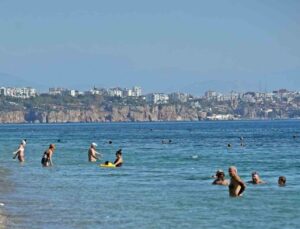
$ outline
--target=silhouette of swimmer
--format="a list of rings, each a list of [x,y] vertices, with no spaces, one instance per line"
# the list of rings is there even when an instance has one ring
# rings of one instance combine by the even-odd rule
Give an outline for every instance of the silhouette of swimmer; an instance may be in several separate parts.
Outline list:
[[[162,140],[161,143],[164,144],[171,144],[172,142],[172,140],[167,140],[169,141],[165,140]]]
[[[228,144],[227,147],[230,148],[231,148],[231,144]]]
[[[112,141],[111,140],[107,143],[112,144]]]
[[[241,135],[240,140],[240,146],[244,146],[244,139]]]

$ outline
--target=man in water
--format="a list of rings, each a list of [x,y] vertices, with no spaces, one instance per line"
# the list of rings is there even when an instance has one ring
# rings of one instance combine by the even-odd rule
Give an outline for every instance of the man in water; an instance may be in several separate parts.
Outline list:
[[[88,158],[89,162],[96,162],[98,158],[98,161],[102,155],[96,151],[97,144],[96,143],[92,143],[88,151]]]
[[[278,179],[278,185],[281,186],[285,186],[286,181],[286,177],[282,176],[281,175]]]
[[[216,177],[215,175],[216,179],[215,179],[212,184],[215,185],[221,185],[228,186],[229,184],[228,180],[225,179],[225,175],[223,171],[222,170],[218,170],[216,173]]]
[[[25,160],[25,153],[26,139],[25,139],[23,140],[22,140],[17,150],[17,151],[14,152],[13,160],[14,159],[17,157],[18,157],[19,162],[24,162]]]
[[[265,182],[264,181],[260,179],[259,175],[256,171],[252,173],[252,180],[247,182],[247,183],[256,184],[264,184]]]
[[[229,189],[229,195],[232,197],[236,197],[241,196],[245,189],[246,189],[246,185],[245,184],[238,175],[237,172],[237,168],[233,166],[231,166],[228,171],[231,178],[230,180]]]

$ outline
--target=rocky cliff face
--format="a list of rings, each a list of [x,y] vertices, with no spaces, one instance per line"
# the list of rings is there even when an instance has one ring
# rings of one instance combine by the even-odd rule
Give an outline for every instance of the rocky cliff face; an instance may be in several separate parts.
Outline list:
[[[6,112],[0,111],[0,123],[24,123],[26,122],[25,117],[25,112],[23,111],[14,111]]]
[[[28,110],[9,112],[0,112],[0,123],[55,123],[78,122],[108,122],[151,121],[194,121],[205,118],[205,114],[196,110],[183,105],[165,105],[151,106],[145,105],[147,106],[114,106],[109,108],[99,107],[92,107],[85,109],[65,109],[49,111],[38,110]]]

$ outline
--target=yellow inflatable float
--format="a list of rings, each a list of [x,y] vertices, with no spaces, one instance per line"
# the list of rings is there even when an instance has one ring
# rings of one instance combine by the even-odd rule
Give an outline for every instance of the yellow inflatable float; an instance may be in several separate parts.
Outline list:
[[[109,162],[110,163],[106,163],[100,164],[100,167],[111,168],[115,168],[116,167],[113,163]]]

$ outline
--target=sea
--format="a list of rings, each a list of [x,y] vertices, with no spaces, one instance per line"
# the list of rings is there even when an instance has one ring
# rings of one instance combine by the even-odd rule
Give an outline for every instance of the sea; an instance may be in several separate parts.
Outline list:
[[[39,229],[44,228],[93,228],[117,229],[122,228],[173,228],[285,228],[300,228],[300,120],[270,121],[234,121],[119,123],[75,124],[42,124],[0,125],[0,204],[0,211],[7,217],[5,228]],[[256,170],[266,183],[261,185],[248,184],[242,197],[235,198],[229,197],[228,187],[212,185],[213,177],[217,169],[223,169],[228,180],[228,167],[233,165],[237,167],[241,179],[246,182],[251,180],[251,173]],[[47,149],[51,142],[57,146],[53,158],[53,168],[43,168],[40,163],[43,152]],[[25,152],[26,162],[22,164],[12,158],[12,152],[16,150],[20,142],[24,138],[28,140]],[[103,168],[98,165],[106,161],[114,161],[117,149],[122,149],[124,162],[121,168]],[[95,163],[88,162],[87,152],[92,141],[98,144],[97,150],[103,154],[102,160]],[[287,180],[286,186],[279,188],[277,181],[279,176],[285,176]],[[243,137],[243,147],[239,137]]]

